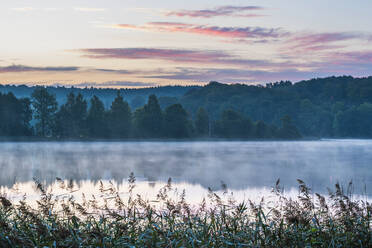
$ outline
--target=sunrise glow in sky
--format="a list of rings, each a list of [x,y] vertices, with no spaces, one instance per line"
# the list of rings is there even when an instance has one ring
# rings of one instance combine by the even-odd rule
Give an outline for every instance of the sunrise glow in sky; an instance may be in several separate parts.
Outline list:
[[[186,1],[162,0],[0,0],[0,84],[52,85],[110,87],[141,87],[161,85],[180,85],[201,84],[214,80],[226,83],[265,83],[282,80],[298,81],[304,79],[336,75],[372,76],[372,1],[366,0],[308,0],[190,0]]]

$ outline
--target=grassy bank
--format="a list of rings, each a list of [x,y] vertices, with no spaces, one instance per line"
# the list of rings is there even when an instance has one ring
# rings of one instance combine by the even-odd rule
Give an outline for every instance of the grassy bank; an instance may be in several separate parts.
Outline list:
[[[73,190],[73,186],[60,180],[60,186],[67,191],[65,197],[57,197],[47,192],[41,183],[36,181],[36,186],[40,192],[40,199],[35,206],[24,200],[17,202],[11,202],[4,195],[0,199],[0,247],[7,247],[372,247],[371,205],[366,201],[353,199],[350,190],[345,191],[337,184],[327,197],[314,193],[299,179],[299,196],[295,199],[288,199],[283,193],[278,181],[272,192],[279,199],[273,202],[263,200],[257,204],[250,201],[237,203],[232,197],[225,198],[209,190],[208,197],[197,206],[191,206],[186,202],[184,192],[176,198],[170,196],[173,190],[171,181],[160,190],[155,201],[146,200],[132,193],[135,186],[135,179],[132,175],[129,179],[128,196],[124,201],[114,186],[106,187],[100,185],[101,195],[89,200],[84,197],[78,202],[67,194]]]

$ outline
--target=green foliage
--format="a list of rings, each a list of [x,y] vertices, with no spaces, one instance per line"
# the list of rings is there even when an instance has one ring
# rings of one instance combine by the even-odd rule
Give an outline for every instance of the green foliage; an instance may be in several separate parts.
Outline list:
[[[297,129],[292,123],[292,121],[290,117],[289,116],[285,116],[281,119],[282,121],[282,125],[280,129],[278,131],[278,136],[283,139],[297,139],[301,138],[301,135]]]
[[[101,195],[88,200],[83,196],[81,201],[76,200],[70,193],[76,191],[73,183],[58,179],[58,183],[65,191],[63,198],[50,194],[40,182],[36,181],[36,187],[40,192],[40,199],[32,206],[22,199],[19,203],[10,201],[5,196],[0,196],[0,246],[5,248],[10,247],[372,247],[372,205],[366,200],[354,200],[351,194],[345,193],[339,184],[335,184],[335,191],[331,191],[328,197],[312,192],[303,181],[299,180],[299,193],[297,198],[287,198],[279,184],[279,179],[273,190],[273,194],[268,202],[263,199],[258,203],[248,200],[238,203],[230,192],[219,194],[210,190],[207,197],[198,205],[191,205],[185,199],[185,194],[172,187],[171,180],[160,190],[154,202],[133,193],[135,179],[132,174],[128,180],[128,193],[124,197],[112,183],[108,185],[100,184]]]
[[[352,131],[353,127],[345,127],[340,130],[336,130],[336,125],[349,125],[346,123],[337,123],[336,116],[339,111],[344,112],[359,106],[364,103],[372,103],[372,77],[364,78],[356,78],[346,76],[342,77],[337,77],[319,78],[306,81],[302,81],[294,84],[288,81],[267,84],[266,86],[239,85],[241,84],[228,85],[212,82],[204,87],[191,90],[180,99],[180,102],[191,115],[195,115],[200,107],[202,107],[207,110],[211,119],[215,121],[220,118],[220,113],[226,109],[231,109],[240,113],[244,116],[251,118],[254,122],[262,121],[268,125],[281,125],[281,118],[287,115],[291,117],[294,124],[302,135],[306,137],[371,137],[367,128],[364,132],[360,128],[358,132]]]
[[[335,118],[334,125],[335,131],[337,135],[344,137],[349,137],[372,138],[372,103],[364,103],[358,106],[354,106],[350,108],[345,111],[338,111]]]
[[[108,130],[106,116],[107,118],[107,114],[105,110],[104,105],[100,99],[96,96],[93,96],[88,113],[87,118],[87,123],[88,133],[89,137],[100,138],[106,137],[107,135]]]
[[[241,139],[291,139],[298,138],[298,135],[291,134],[292,129],[296,134],[297,130],[291,123],[279,130],[275,125],[268,125],[261,121],[254,123],[242,114],[234,110],[227,110],[223,111],[219,120],[212,122],[206,110],[199,108],[194,124],[188,113],[181,104],[174,104],[167,107],[164,114],[155,95],[150,96],[147,103],[132,114],[128,103],[124,100],[119,90],[109,110],[105,110],[103,102],[97,96],[93,96],[90,101],[89,111],[87,111],[87,103],[81,94],[70,93],[65,104],[55,113],[57,107],[54,97],[47,92],[45,88],[35,90],[33,101],[36,110],[35,117],[41,121],[36,126],[38,131],[37,135],[44,137],[52,135],[56,138],[71,138],[75,139],[86,138],[105,138],[116,139],[139,138],[185,138],[210,137]],[[19,100],[9,94],[12,100],[19,101],[21,109],[21,119],[24,130],[30,130],[29,124],[32,114],[29,100],[25,99]]]
[[[20,107],[21,111],[20,112],[21,124],[22,122],[20,130],[23,134],[23,135],[28,136],[32,134],[32,128],[30,124],[31,119],[32,121],[33,112],[31,108],[31,102],[29,98],[20,98],[19,101],[21,105]]]
[[[61,106],[60,110],[56,113],[56,121],[55,134],[57,137],[76,138],[85,137],[87,132],[86,124],[87,108],[87,102],[83,99],[83,95],[79,94],[75,97],[74,93],[70,93],[67,97],[67,102]]]
[[[215,133],[218,137],[229,138],[248,138],[253,136],[254,127],[253,124],[250,119],[244,117],[240,114],[237,112],[233,110],[226,110],[222,112],[221,120],[218,120],[215,124]]]
[[[140,109],[137,109],[134,114],[134,121],[136,128],[137,135],[140,137],[149,138],[158,138],[162,137],[164,132],[163,125],[163,114],[157,99],[156,95],[150,95],[148,101],[146,105]]]
[[[49,93],[46,88],[42,87],[37,87],[31,95],[32,99],[32,105],[34,109],[34,118],[38,121],[36,125],[36,133],[43,137],[49,136],[52,134],[52,130],[54,126],[55,116],[58,106],[55,96]]]
[[[199,108],[197,113],[196,116],[195,123],[195,127],[197,135],[204,137],[209,135],[210,127],[210,122],[208,114],[204,108]]]
[[[192,132],[191,128],[191,124],[189,121],[187,112],[184,109],[181,104],[175,104],[166,108],[164,118],[164,128],[166,137],[173,138],[186,138],[190,137]]]
[[[119,91],[118,90],[117,95],[117,96],[112,103],[109,113],[109,123],[110,137],[115,138],[127,138],[130,136],[132,129],[132,119],[131,121],[132,115],[131,110],[128,103],[124,100]]]
[[[71,88],[66,101],[55,115],[56,103],[52,93],[59,90],[49,87],[34,88],[33,107],[36,123],[35,127],[37,136],[50,136],[53,129],[53,137],[78,138],[152,138],[175,137],[165,126],[165,113],[161,110],[178,103],[193,120],[189,120],[189,132],[187,137],[212,137],[242,139],[297,139],[302,136],[307,137],[341,137],[372,138],[371,106],[372,102],[372,78],[330,77],[321,79],[314,79],[293,84],[287,80],[262,86],[242,85],[228,85],[212,82],[204,87],[190,87],[185,95],[180,97],[183,87],[164,87],[136,90],[121,90],[112,103],[93,95],[86,93],[112,94],[112,90],[84,89]],[[1,95],[4,103],[1,107],[2,120],[0,136],[23,136],[32,134],[30,123],[31,108],[28,99],[17,99],[11,94]],[[87,104],[82,94],[74,94],[82,91],[94,106],[88,119],[86,108]],[[127,102],[120,95],[125,94],[132,98],[126,98],[134,106],[141,106],[132,114]],[[147,104],[143,104],[148,92],[159,92],[159,101],[156,95],[150,95]],[[11,88],[21,92],[29,90],[25,85]],[[285,115],[291,118],[291,122],[282,122]],[[184,120],[178,120],[181,131]],[[0,86],[0,91],[8,88]],[[142,93],[133,96],[133,92]],[[172,91],[174,95],[166,95]]]
[[[32,111],[30,107],[30,100],[27,98],[17,99],[12,93],[2,94],[0,92],[0,136],[28,136],[32,134],[32,130],[30,126],[30,121],[32,118]]]

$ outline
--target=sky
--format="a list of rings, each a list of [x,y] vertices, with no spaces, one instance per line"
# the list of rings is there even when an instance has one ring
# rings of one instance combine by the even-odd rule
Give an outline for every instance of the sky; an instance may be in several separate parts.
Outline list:
[[[317,77],[345,75],[360,77],[372,75],[372,33],[370,12],[372,8],[372,0],[256,0],[190,0],[186,1],[156,0],[0,0],[0,84],[52,85],[59,86],[127,88],[167,85],[187,85],[204,84],[214,80],[224,83],[263,84],[283,80],[299,81]]]

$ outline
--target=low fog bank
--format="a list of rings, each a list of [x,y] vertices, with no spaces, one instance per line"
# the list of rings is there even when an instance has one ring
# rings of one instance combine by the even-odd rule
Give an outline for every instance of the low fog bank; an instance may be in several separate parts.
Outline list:
[[[231,190],[242,190],[254,187],[269,187],[274,185],[277,179],[281,178],[281,185],[287,188],[297,187],[296,179],[302,179],[317,192],[325,192],[327,187],[331,187],[337,182],[347,185],[351,179],[355,186],[355,193],[362,193],[365,185],[368,194],[372,187],[372,175],[369,167],[372,160],[372,141],[364,140],[326,140],[322,141],[272,142],[120,142],[37,142],[17,143],[9,142],[0,144],[0,185],[10,187],[16,182],[30,182],[34,177],[51,184],[58,177],[77,181],[90,180],[95,183],[101,179],[121,182],[127,178],[132,171],[140,181],[165,181],[170,177],[176,182],[184,182],[192,184],[199,184],[205,188],[210,187],[217,190],[221,188],[221,182],[225,183]]]

